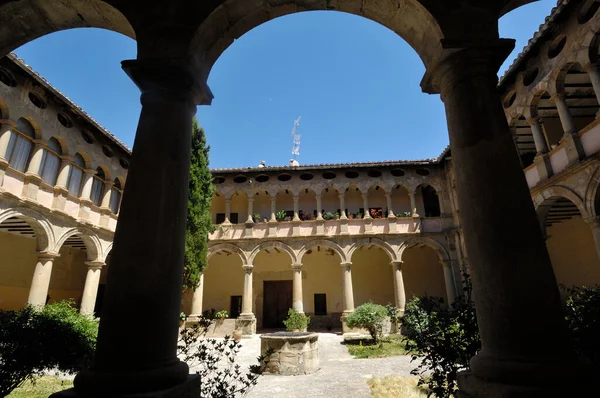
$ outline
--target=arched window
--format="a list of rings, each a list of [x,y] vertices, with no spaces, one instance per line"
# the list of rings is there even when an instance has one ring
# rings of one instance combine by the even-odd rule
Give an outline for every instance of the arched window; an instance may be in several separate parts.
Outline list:
[[[113,213],[116,214],[118,213],[122,192],[122,187],[119,179],[115,177],[114,183],[111,194],[110,203],[110,208]]]
[[[432,186],[428,185],[423,187],[422,188],[422,194],[424,205],[425,213],[425,217],[440,217],[441,213],[439,199],[436,190]]]
[[[78,197],[80,194],[81,189],[81,185],[85,167],[85,161],[81,155],[78,152],[74,157],[73,164],[71,165],[68,183],[68,190],[71,195]]]
[[[105,174],[101,167],[97,167],[97,174],[93,177],[93,181],[91,193],[91,200],[95,205],[100,206],[102,200],[102,196],[104,192],[104,188],[105,182],[104,183]]]
[[[43,152],[40,171],[41,169],[40,175],[43,181],[50,185],[55,185],[61,161],[62,151],[61,145],[55,138],[51,138],[48,143],[47,148]]]
[[[35,137],[35,131],[32,125],[25,118],[20,118],[17,122],[17,126],[11,133],[6,153],[9,164],[12,168],[21,172],[25,172],[28,164],[33,145],[33,140]]]

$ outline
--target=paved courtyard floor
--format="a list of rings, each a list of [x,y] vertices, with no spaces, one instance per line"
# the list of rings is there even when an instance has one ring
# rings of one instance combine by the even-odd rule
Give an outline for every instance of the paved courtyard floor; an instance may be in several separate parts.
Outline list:
[[[301,376],[284,376],[264,375],[260,377],[258,383],[249,393],[248,398],[262,398],[279,397],[286,398],[335,397],[354,398],[371,397],[367,383],[368,378],[374,377],[382,377],[390,375],[409,376],[411,370],[416,367],[416,363],[411,363],[409,356],[369,359],[355,359],[348,354],[346,346],[342,345],[342,336],[331,333],[320,333],[319,340],[319,353],[321,370],[313,374]],[[242,348],[238,357],[239,364],[244,368],[252,364],[256,364],[256,358],[260,353],[260,339],[257,335],[250,339],[242,339]]]

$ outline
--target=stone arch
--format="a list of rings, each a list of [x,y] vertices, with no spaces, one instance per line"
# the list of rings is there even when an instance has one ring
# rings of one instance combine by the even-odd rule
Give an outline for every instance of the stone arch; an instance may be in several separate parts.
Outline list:
[[[298,262],[301,263],[304,256],[309,249],[318,245],[326,246],[326,247],[330,248],[339,255],[341,263],[348,262],[346,255],[343,250],[336,242],[328,240],[322,239],[314,240],[307,243],[302,247],[298,253]]]
[[[109,255],[110,255],[113,248],[113,242],[111,242],[106,248],[104,251],[102,258],[102,260],[106,265],[106,261]]]
[[[15,49],[42,36],[58,31],[76,28],[93,27],[100,28],[120,33],[135,39],[135,32],[126,17],[116,8],[104,1],[96,0],[65,0],[58,3],[52,0],[24,0],[16,2],[5,2],[0,8],[0,55],[4,56]]]
[[[290,246],[283,242],[279,241],[268,241],[262,243],[253,249],[248,258],[248,264],[254,264],[254,259],[262,250],[270,248],[277,248],[281,249],[287,253],[290,257],[292,264],[298,264],[298,258],[294,250]]]
[[[359,248],[366,245],[373,245],[377,246],[383,250],[387,254],[391,261],[399,261],[396,250],[394,250],[392,246],[383,240],[378,238],[364,238],[366,239],[361,239],[353,243],[347,250],[346,257],[347,261],[352,261],[352,257],[355,251]]]
[[[442,29],[430,11],[417,0],[404,0],[402,8],[395,2],[382,2],[375,0],[364,0],[358,3],[351,0],[342,0],[334,2],[326,1],[316,2],[312,0],[290,0],[282,2],[251,2],[244,0],[232,0],[216,6],[200,26],[192,42],[193,51],[206,54],[206,65],[202,75],[208,76],[212,67],[221,54],[238,38],[252,29],[272,19],[289,14],[314,10],[331,10],[344,12],[367,18],[384,26],[393,31],[405,40],[417,53],[426,67],[433,65],[440,55],[441,49]]]
[[[91,157],[85,152],[83,151],[79,151],[75,154],[79,154],[81,156],[85,163],[85,169],[91,169],[92,167],[92,161]]]
[[[560,186],[552,186],[542,191],[535,197],[534,202],[537,214],[543,230],[544,220],[553,203],[554,199],[565,198],[571,201],[578,209],[582,217],[585,219],[589,217],[589,215],[584,203],[580,196],[568,188]]]
[[[53,138],[58,142],[61,148],[62,154],[64,156],[68,156],[69,154],[69,150],[67,140],[66,140],[62,137],[58,135],[53,135],[48,141]]]
[[[104,174],[104,181],[112,181],[112,176],[111,178],[110,170],[107,166],[103,165],[99,165],[98,164],[97,169],[101,169]]]
[[[64,244],[70,237],[77,236],[81,238],[85,245],[87,250],[88,261],[101,261],[102,246],[99,238],[92,230],[81,227],[77,227],[67,230],[57,241],[54,251],[58,253]]]
[[[585,194],[584,201],[588,214],[596,217],[600,217],[600,200],[595,200],[600,197],[600,167],[597,167],[592,174],[590,181],[586,189]]]
[[[434,239],[427,237],[416,237],[407,239],[401,246],[399,250],[398,256],[401,262],[405,250],[415,245],[420,244],[424,244],[428,246],[434,250],[439,257],[440,262],[450,262],[450,257],[445,247],[440,243]]]
[[[229,243],[222,243],[214,245],[208,247],[208,260],[215,254],[221,251],[231,251],[235,253],[239,256],[241,260],[243,265],[247,264],[251,264],[248,259],[247,255],[241,248],[236,245]]]
[[[40,126],[39,125],[36,121],[36,120],[29,116],[21,116],[23,117],[19,118],[24,120],[31,125],[32,128],[35,135],[35,139],[42,139],[42,135]]]
[[[15,217],[24,219],[34,231],[36,236],[36,250],[39,252],[50,251],[54,248],[55,236],[51,223],[40,213],[34,210],[27,208],[13,208],[15,209],[10,209],[0,212],[0,224],[9,219]]]

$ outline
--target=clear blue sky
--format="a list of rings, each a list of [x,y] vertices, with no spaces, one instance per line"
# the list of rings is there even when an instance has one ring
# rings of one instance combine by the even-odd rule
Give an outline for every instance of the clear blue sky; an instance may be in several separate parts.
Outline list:
[[[300,115],[301,148],[298,159],[302,164],[410,159],[436,157],[449,142],[443,106],[438,96],[421,94],[419,85],[424,73],[424,67],[418,56],[404,40],[381,25],[357,16],[335,12],[307,12],[279,18],[257,27],[232,44],[217,61],[208,80],[215,97],[211,106],[198,107],[197,118],[206,131],[211,150],[211,167],[231,167],[252,166],[264,159],[268,165],[285,165],[291,157],[293,121]],[[120,60],[136,58],[135,41],[115,33],[96,29],[75,29],[45,36],[18,49],[16,53],[57,88],[128,145],[132,146],[140,110],[138,90],[120,68]],[[555,4],[557,0],[544,0],[515,10],[501,20],[501,36],[517,39],[516,49],[502,69],[501,74],[526,44]]]

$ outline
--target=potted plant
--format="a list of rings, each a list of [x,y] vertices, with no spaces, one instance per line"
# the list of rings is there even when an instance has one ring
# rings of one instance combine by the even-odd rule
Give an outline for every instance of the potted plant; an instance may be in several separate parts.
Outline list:
[[[333,220],[335,218],[335,214],[330,212],[325,212],[323,215],[323,219],[328,220]]]
[[[309,317],[302,313],[300,313],[291,308],[288,311],[288,318],[285,320],[283,322],[287,330],[294,332],[306,331],[310,322],[310,317]]]
[[[255,213],[253,216],[253,221],[256,223],[260,223],[261,221],[261,215],[259,213]]]
[[[281,210],[276,213],[276,220],[280,222],[285,220],[286,218],[286,212],[282,210]]]
[[[356,218],[358,219],[362,219],[363,217],[363,213],[359,212],[358,214],[357,212]]]
[[[222,320],[228,317],[228,312],[225,310],[221,310],[215,313],[215,318],[218,320]]]

